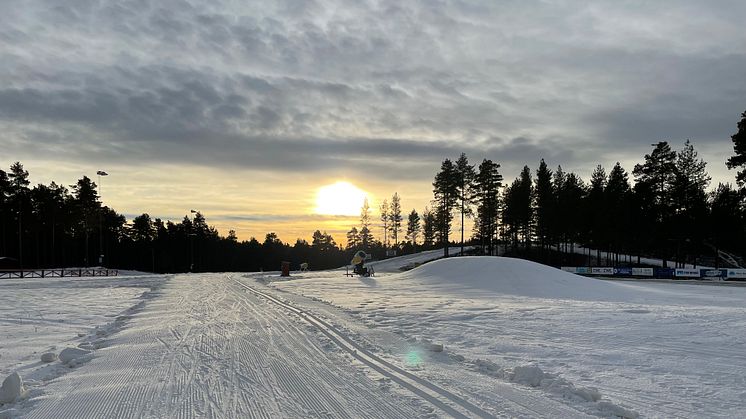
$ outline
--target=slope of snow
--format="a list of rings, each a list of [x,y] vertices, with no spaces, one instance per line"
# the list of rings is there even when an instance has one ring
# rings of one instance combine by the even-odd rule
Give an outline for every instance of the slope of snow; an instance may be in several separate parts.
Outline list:
[[[630,294],[629,287],[622,283],[604,282],[565,272],[558,269],[526,260],[502,257],[472,256],[436,260],[398,276],[397,279],[404,281],[418,281],[433,289],[454,292],[474,290],[478,293],[488,292],[501,295],[505,294],[510,295],[541,298],[596,300],[600,299],[619,298]]]
[[[441,343],[450,359],[459,359],[464,368],[492,377],[496,386],[503,386],[514,378],[533,384],[549,398],[568,400],[592,414],[611,415],[615,412],[639,413],[646,417],[740,417],[746,407],[746,392],[743,387],[746,370],[746,287],[608,281],[582,277],[523,260],[489,257],[464,257],[434,261],[413,270],[397,274],[382,274],[375,278],[345,278],[335,273],[275,284],[275,288],[310,298],[338,307],[365,323],[368,330],[392,332],[407,341]],[[436,364],[427,364],[427,373],[434,379],[455,381],[454,374]],[[476,386],[476,380],[459,377],[460,381]],[[526,378],[517,372],[542,372]],[[593,400],[595,390],[601,399]]]
[[[24,387],[20,399],[0,407],[0,417],[243,417],[441,417],[464,400],[496,417],[706,417],[721,418],[742,417],[746,406],[746,331],[746,287],[606,281],[583,277],[522,260],[491,257],[467,257],[436,260],[402,273],[401,269],[440,257],[441,250],[376,262],[376,278],[344,277],[344,270],[302,273],[280,282],[276,273],[236,274],[191,274],[172,277],[155,276],[7,281],[0,284],[0,380],[17,371]],[[412,389],[395,379],[391,372],[397,369],[416,376]],[[332,336],[317,326],[319,320],[335,330]],[[362,358],[383,360],[380,364],[362,362]],[[391,364],[389,372],[373,366]],[[434,396],[433,387],[446,391]]]

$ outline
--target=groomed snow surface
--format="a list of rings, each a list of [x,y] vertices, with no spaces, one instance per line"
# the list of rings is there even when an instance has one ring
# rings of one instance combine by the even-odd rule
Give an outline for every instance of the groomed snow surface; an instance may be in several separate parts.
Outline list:
[[[344,277],[344,270],[298,273],[281,282],[278,273],[159,275],[106,278],[25,279],[0,282],[0,379],[9,383],[0,389],[0,417],[64,418],[139,417],[298,417],[347,418],[472,417],[743,417],[746,406],[746,319],[746,287],[601,280],[581,277],[527,261],[494,257],[461,257],[434,261],[403,272],[400,268],[410,268],[437,257],[442,250],[375,262],[375,278]]]

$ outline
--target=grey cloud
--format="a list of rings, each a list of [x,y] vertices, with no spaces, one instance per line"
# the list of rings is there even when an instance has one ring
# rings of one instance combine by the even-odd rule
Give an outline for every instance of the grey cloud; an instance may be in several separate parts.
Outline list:
[[[20,156],[33,138],[34,144],[50,143],[50,155],[78,158],[181,162],[211,166],[230,166],[301,171],[375,172],[386,178],[430,179],[441,160],[465,152],[478,163],[485,156],[501,163],[508,178],[524,164],[535,166],[540,157],[564,166],[580,166],[600,155],[613,155],[615,149],[639,147],[641,159],[651,140],[687,138],[708,143],[727,140],[739,113],[746,108],[746,36],[739,26],[744,4],[730,0],[713,6],[691,0],[671,5],[606,2],[572,6],[549,2],[402,2],[393,0],[339,4],[335,1],[246,3],[125,1],[9,2],[8,12],[0,17],[0,80],[0,129],[15,137],[1,141]],[[664,11],[689,22],[655,20]]]

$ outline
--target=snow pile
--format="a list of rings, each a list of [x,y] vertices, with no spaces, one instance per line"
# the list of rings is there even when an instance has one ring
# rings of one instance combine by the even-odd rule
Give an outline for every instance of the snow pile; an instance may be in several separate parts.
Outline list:
[[[57,354],[53,352],[48,352],[41,355],[41,362],[48,363],[54,362],[57,358]]]
[[[23,381],[17,372],[13,372],[4,380],[2,385],[0,388],[0,405],[13,403],[18,399],[24,396],[26,392]]]
[[[589,278],[562,271],[558,269],[526,260],[502,257],[478,256],[468,256],[437,260],[401,274],[397,278],[403,280],[411,280],[425,283],[431,288],[453,291],[460,289],[475,289],[482,293],[486,291],[490,293],[530,297],[587,300],[606,300],[610,298],[616,299],[631,293],[626,285]]]
[[[90,358],[92,351],[83,349],[75,348],[66,348],[60,352],[59,356],[60,362],[72,368],[84,362]]]
[[[511,372],[507,374],[507,378],[512,382],[542,389],[552,393],[557,394],[566,399],[572,399],[586,402],[595,403],[597,409],[603,414],[615,416],[627,419],[636,419],[639,415],[637,412],[630,410],[606,400],[601,400],[602,396],[600,392],[595,388],[589,387],[590,388],[577,387],[563,378],[545,372],[539,367],[535,365],[516,366]]]
[[[511,381],[521,384],[528,385],[532,387],[538,387],[545,376],[543,371],[539,367],[531,365],[525,366],[519,366],[514,368],[512,373],[510,377]]]

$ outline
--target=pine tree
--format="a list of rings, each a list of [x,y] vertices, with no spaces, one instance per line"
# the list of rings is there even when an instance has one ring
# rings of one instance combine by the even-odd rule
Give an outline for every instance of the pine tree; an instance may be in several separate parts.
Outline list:
[[[649,184],[654,197],[655,219],[661,222],[667,219],[673,213],[673,207],[671,191],[676,175],[676,152],[672,150],[667,142],[663,141],[656,144],[652,153],[645,155],[645,160],[644,164],[637,164],[634,168],[633,173],[636,178],[636,183]]]
[[[490,255],[494,254],[494,242],[497,232],[499,209],[499,194],[503,178],[499,171],[500,165],[485,158],[479,166],[478,171],[475,177],[474,188],[474,197],[477,207],[477,211],[476,228],[477,238],[481,241],[483,248],[487,248]]]
[[[702,159],[698,159],[698,155],[690,141],[686,140],[684,147],[677,155],[675,176],[671,193],[674,210],[674,221],[673,230],[676,240],[676,261],[681,263],[682,246],[685,254],[698,253],[700,246],[697,245],[705,239],[706,231],[706,226],[704,222],[697,223],[696,221],[707,219],[707,195],[706,191],[711,179],[706,170],[706,164]]]
[[[720,261],[717,255],[717,250],[726,250],[743,254],[746,250],[746,215],[742,207],[740,193],[728,184],[721,183],[712,194],[712,200],[708,226],[711,238],[716,248],[716,261]]]
[[[394,193],[391,200],[391,204],[389,210],[389,229],[391,233],[393,240],[393,247],[397,248],[399,244],[398,239],[398,234],[401,230],[401,227],[403,219],[401,211],[401,205],[400,198],[398,193]]]
[[[421,227],[420,224],[420,217],[415,209],[412,209],[408,217],[407,226],[407,239],[411,242],[414,247],[416,252],[417,240]]]
[[[359,245],[360,247],[360,236],[357,228],[356,227],[352,227],[350,231],[348,231],[346,236],[347,238],[347,244],[346,249],[350,250],[351,249],[356,249]]]
[[[608,216],[606,213],[606,207],[604,203],[605,191],[607,184],[607,178],[605,170],[601,165],[597,165],[591,176],[590,187],[585,202],[587,233],[592,245],[599,251],[607,245],[607,228]]]
[[[531,224],[533,212],[532,201],[532,197],[533,189],[530,169],[525,165],[519,177],[506,189],[504,197],[503,218],[503,222],[510,237],[514,248],[518,246],[519,238],[523,240],[526,249],[529,249],[531,244]]]
[[[465,216],[471,216],[472,212],[471,207],[474,179],[476,175],[474,165],[470,165],[466,154],[462,153],[457,161],[455,166],[456,172],[456,192],[458,195],[458,200],[460,205],[461,223],[461,233],[460,246],[461,256],[464,252],[464,228]]]
[[[453,216],[452,212],[458,202],[458,182],[460,178],[453,163],[448,158],[442,162],[441,171],[437,174],[433,183],[434,204],[435,215],[438,227],[437,232],[439,241],[443,245],[444,257],[448,257],[449,249],[449,237],[451,230],[451,225]]]
[[[435,241],[437,227],[437,223],[435,215],[431,210],[425,207],[422,218],[423,224],[422,231],[423,229],[423,242],[422,244],[424,248],[430,248],[434,245]]]
[[[739,186],[740,186],[746,190],[746,110],[741,114],[742,119],[737,124],[738,131],[734,134],[731,137],[733,144],[735,155],[730,157],[727,161],[727,168],[732,169],[742,167],[745,169],[737,172],[736,178]]]
[[[389,211],[388,201],[385,198],[380,206],[380,218],[383,225],[383,244],[384,248],[388,248],[388,233]]]
[[[672,150],[667,142],[663,141],[656,144],[651,154],[645,154],[645,163],[636,165],[633,171],[636,181],[634,189],[636,197],[637,218],[651,222],[642,221],[650,227],[645,233],[647,244],[655,250],[661,251],[657,254],[663,259],[664,268],[670,255],[666,252],[670,247],[669,241],[674,236],[672,221],[674,215],[673,186],[676,176],[676,152]]]
[[[618,161],[610,172],[604,195],[604,202],[605,208],[603,212],[606,216],[609,227],[607,230],[608,235],[607,241],[611,242],[618,254],[619,250],[626,249],[632,232],[630,203],[631,201],[631,192],[627,173],[621,166]]]
[[[673,183],[672,196],[676,211],[688,213],[704,207],[706,200],[706,189],[710,182],[711,178],[706,171],[706,164],[703,159],[698,159],[698,154],[688,139],[683,148],[677,155],[675,175]]]
[[[359,233],[360,237],[360,245],[364,250],[368,251],[373,244],[374,239],[370,230],[370,209],[367,197],[366,197],[361,208],[361,214],[360,218],[361,228]]]

